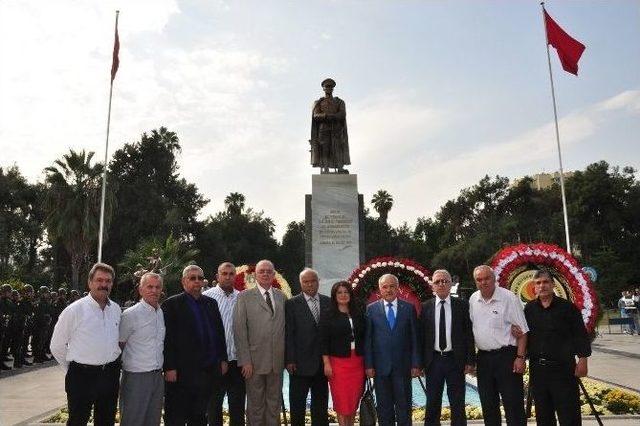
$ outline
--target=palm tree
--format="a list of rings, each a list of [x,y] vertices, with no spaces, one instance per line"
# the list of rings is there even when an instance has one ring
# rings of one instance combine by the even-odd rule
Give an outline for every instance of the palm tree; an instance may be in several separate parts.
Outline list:
[[[233,216],[237,216],[241,214],[244,209],[245,205],[245,197],[243,194],[236,192],[232,192],[225,198],[224,203],[226,207],[228,213]]]
[[[137,281],[144,272],[151,271],[162,274],[165,285],[165,292],[169,295],[177,293],[179,289],[179,284],[182,270],[186,265],[194,263],[195,257],[199,254],[199,250],[195,249],[190,249],[187,245],[182,243],[171,234],[165,240],[158,237],[151,237],[140,242],[135,250],[128,250],[119,266],[123,269],[123,275],[125,278],[129,277]]]
[[[97,243],[99,226],[99,217],[101,194],[101,177],[103,169],[103,164],[91,164],[94,152],[87,153],[83,150],[79,152],[71,150],[61,158],[55,161],[53,166],[45,168],[47,192],[45,203],[47,212],[46,223],[48,236],[51,241],[58,240],[64,247],[71,259],[71,281],[73,289],[79,289],[80,272],[83,266],[87,262]],[[109,222],[112,209],[112,192],[108,191],[105,206],[105,224]]]
[[[378,190],[373,196],[371,200],[375,210],[378,212],[380,221],[387,225],[388,214],[391,209],[393,205],[393,199],[391,195],[385,190]]]

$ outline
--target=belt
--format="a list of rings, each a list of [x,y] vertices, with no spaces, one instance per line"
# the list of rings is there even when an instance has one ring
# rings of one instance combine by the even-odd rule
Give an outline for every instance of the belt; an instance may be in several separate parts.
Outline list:
[[[451,351],[434,351],[434,355],[438,355],[444,357],[448,357],[453,356],[453,350],[449,350]]]
[[[543,358],[533,358],[529,360],[536,364],[543,366],[562,366],[568,364],[566,363],[554,360]]]
[[[72,365],[86,370],[102,371],[114,368],[120,368],[120,360],[118,359],[107,364],[96,365],[84,364],[73,361],[71,361],[70,366]]]
[[[518,349],[514,346],[508,345],[509,346],[504,346],[500,348],[489,350],[483,350],[479,349],[478,352],[480,354],[486,354],[486,355],[502,353]]]

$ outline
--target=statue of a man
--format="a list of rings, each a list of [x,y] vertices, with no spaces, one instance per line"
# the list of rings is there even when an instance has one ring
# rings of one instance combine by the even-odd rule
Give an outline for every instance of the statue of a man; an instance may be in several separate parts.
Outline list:
[[[316,167],[321,167],[321,174],[330,173],[330,169],[334,169],[334,173],[348,173],[344,166],[350,164],[349,150],[346,119],[346,110],[344,101],[337,97],[333,97],[333,90],[336,84],[333,79],[329,78],[320,83],[326,95],[314,102],[312,111],[311,142],[311,166]]]

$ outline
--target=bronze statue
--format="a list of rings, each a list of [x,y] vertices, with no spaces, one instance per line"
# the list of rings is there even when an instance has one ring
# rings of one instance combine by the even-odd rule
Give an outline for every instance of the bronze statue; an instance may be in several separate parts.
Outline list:
[[[333,79],[327,78],[321,84],[326,96],[314,102],[312,112],[311,141],[311,166],[320,167],[322,174],[331,173],[330,169],[334,169],[334,173],[349,173],[343,166],[351,164],[350,160],[346,119],[346,110],[344,101],[337,97],[333,97],[333,90],[336,84]]]

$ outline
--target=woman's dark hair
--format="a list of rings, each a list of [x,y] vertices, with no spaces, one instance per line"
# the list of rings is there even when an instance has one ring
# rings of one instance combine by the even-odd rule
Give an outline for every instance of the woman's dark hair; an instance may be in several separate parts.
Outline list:
[[[341,287],[346,289],[350,296],[350,300],[348,305],[349,309],[349,312],[352,316],[357,313],[359,309],[359,305],[356,300],[352,287],[350,283],[346,281],[339,281],[334,283],[331,289],[331,296],[332,306],[334,313],[339,312],[337,300],[337,292]]]

